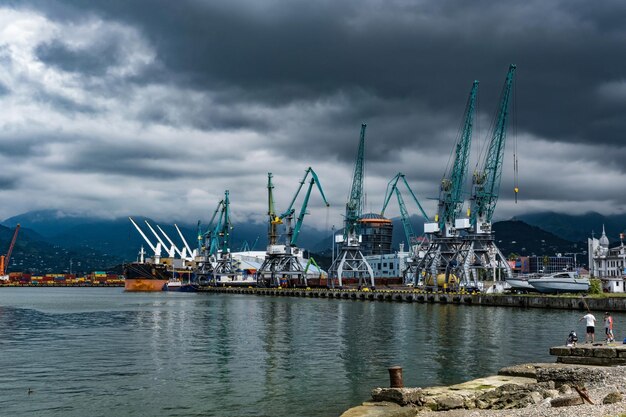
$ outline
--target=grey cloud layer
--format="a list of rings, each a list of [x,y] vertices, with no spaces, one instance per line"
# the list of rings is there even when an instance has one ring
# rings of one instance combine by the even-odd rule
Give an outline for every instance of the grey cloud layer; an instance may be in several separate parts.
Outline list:
[[[401,170],[422,195],[434,197],[450,153],[472,80],[481,80],[476,142],[485,136],[509,62],[518,64],[514,107],[523,192],[533,205],[502,203],[500,217],[531,209],[555,209],[555,201],[605,201],[607,206],[588,209],[610,212],[626,210],[626,194],[613,192],[624,183],[625,77],[626,5],[616,0],[593,5],[585,1],[389,1],[302,2],[113,0],[102,2],[38,0],[9,4],[17,10],[40,15],[62,27],[58,34],[35,43],[34,56],[40,63],[66,78],[60,88],[34,88],[20,97],[49,109],[54,116],[38,118],[38,124],[50,123],[50,133],[30,132],[27,125],[17,134],[0,133],[3,146],[0,155],[42,158],[40,167],[66,173],[84,172],[105,177],[113,172],[132,181],[166,181],[172,189],[184,189],[194,175],[215,187],[225,187],[238,176],[247,178],[239,184],[249,203],[263,200],[264,189],[246,190],[256,172],[262,184],[265,171],[278,169],[297,177],[305,165],[318,165],[331,179],[326,181],[339,212],[346,195],[361,121],[368,121],[368,185],[379,185]],[[506,166],[502,198],[511,202],[511,173]],[[0,100],[13,98],[13,87],[0,77]],[[567,169],[569,161],[583,159],[587,177]],[[369,189],[370,201],[382,200],[383,189]],[[84,32],[88,42],[71,36],[72,27]],[[39,142],[64,144],[50,149],[35,145]],[[15,136],[25,137],[18,145]]]

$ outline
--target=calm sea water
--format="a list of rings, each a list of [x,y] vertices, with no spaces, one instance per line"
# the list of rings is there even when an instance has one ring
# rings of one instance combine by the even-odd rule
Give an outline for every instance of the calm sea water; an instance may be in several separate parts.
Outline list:
[[[124,293],[122,289],[76,288],[0,288],[0,409],[3,416],[268,416],[335,416],[369,398],[370,388],[388,385],[387,366],[402,365],[406,386],[423,386],[454,383],[490,374],[507,365],[533,361],[552,361],[547,352],[550,346],[563,343],[569,331],[574,328],[584,337],[584,328],[578,312],[441,305],[431,305],[214,294]],[[626,330],[626,316],[616,315],[617,338]]]

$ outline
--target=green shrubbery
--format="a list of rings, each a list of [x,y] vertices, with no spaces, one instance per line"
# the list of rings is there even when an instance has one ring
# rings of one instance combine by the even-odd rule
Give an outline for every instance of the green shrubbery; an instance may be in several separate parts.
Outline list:
[[[590,294],[602,294],[602,287],[601,280],[599,279],[590,279],[589,295]]]

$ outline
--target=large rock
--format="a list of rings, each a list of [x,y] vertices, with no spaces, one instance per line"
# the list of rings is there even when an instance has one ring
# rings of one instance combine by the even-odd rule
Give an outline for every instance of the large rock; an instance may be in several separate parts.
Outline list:
[[[464,408],[465,406],[465,400],[463,397],[456,395],[445,395],[435,399],[436,407],[436,411],[444,411],[453,409]]]
[[[567,406],[582,405],[584,402],[582,398],[577,394],[573,394],[552,399],[551,402],[551,407],[562,407]]]
[[[423,394],[423,390],[420,388],[376,388],[372,390],[372,397],[374,401],[384,401],[391,402],[402,405],[412,404],[421,405],[424,403]]]
[[[350,409],[343,413],[340,417],[415,417],[418,413],[420,409],[409,407],[404,407],[394,403],[383,402],[373,403],[368,403],[366,402],[361,405]]]
[[[553,381],[557,388],[564,384],[573,385],[579,385],[596,386],[605,384],[607,380],[611,368],[606,368],[587,366],[565,366],[561,367],[537,368],[537,381],[541,382],[546,381]]]
[[[620,392],[616,391],[608,394],[607,394],[603,400],[603,404],[613,404],[619,402],[623,400],[622,394]]]
[[[476,400],[476,407],[482,409],[503,409],[522,408],[534,404],[540,403],[544,397],[543,392],[548,389],[536,384],[529,384],[523,385],[507,384],[485,393],[479,396]]]
[[[533,364],[524,364],[520,365],[517,365],[503,368],[498,371],[498,375],[505,376],[510,376],[531,378],[536,379],[536,372],[537,366]]]

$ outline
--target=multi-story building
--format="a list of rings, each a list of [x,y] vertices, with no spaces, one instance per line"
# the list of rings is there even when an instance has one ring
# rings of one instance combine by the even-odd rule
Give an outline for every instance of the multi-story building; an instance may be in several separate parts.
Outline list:
[[[363,215],[360,219],[362,241],[361,242],[361,251],[365,256],[372,255],[390,254],[392,251],[392,238],[393,226],[392,221],[378,214],[373,213],[369,213]]]
[[[598,239],[593,237],[588,239],[588,251],[590,272],[591,276],[599,278],[623,278],[626,274],[626,248],[623,242],[624,235],[620,234],[621,245],[609,249],[609,241],[607,237],[603,226],[602,236]]]

